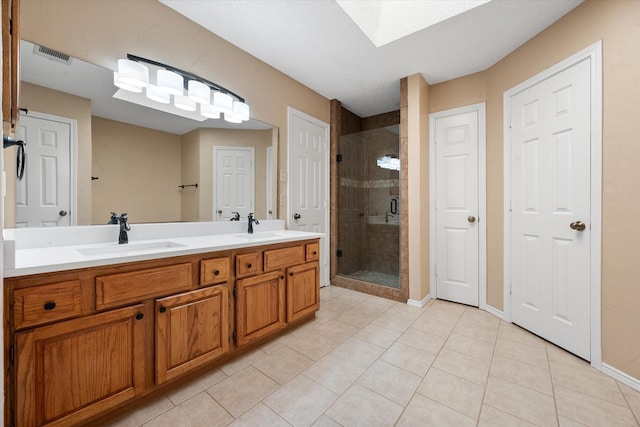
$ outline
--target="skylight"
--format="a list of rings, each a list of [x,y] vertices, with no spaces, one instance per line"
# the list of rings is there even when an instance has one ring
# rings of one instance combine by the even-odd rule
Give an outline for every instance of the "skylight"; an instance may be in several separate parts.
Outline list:
[[[371,41],[377,48],[424,29],[486,3],[491,0],[369,0],[365,1],[359,0],[335,0],[338,4]]]

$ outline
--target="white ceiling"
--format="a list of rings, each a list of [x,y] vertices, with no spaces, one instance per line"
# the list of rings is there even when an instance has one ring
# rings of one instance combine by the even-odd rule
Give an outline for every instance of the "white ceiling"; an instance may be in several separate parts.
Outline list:
[[[580,4],[582,0],[495,0],[377,48],[334,0],[158,0],[166,5],[242,49],[309,87],[328,99],[339,99],[346,108],[363,117],[399,109],[399,79],[419,72],[430,85],[485,70]],[[404,21],[398,18],[397,25],[404,25]]]

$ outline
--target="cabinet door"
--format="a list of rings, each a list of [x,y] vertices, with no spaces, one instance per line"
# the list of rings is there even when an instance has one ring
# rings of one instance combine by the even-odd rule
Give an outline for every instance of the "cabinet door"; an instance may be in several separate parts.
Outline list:
[[[306,316],[318,310],[319,308],[319,262],[312,262],[289,268],[287,272],[287,321],[290,322]]]
[[[143,390],[145,385],[145,358],[144,349],[145,321],[141,321],[143,305],[138,305],[78,319],[71,320],[16,334],[16,405],[16,426],[62,425],[76,425],[91,416],[130,399]]]
[[[282,328],[286,325],[285,318],[285,275],[281,270],[257,276],[236,281],[236,323],[237,345],[241,346],[256,340]]]
[[[156,379],[158,384],[183,374],[229,352],[228,297],[228,287],[224,285],[218,285],[161,299],[156,301]]]

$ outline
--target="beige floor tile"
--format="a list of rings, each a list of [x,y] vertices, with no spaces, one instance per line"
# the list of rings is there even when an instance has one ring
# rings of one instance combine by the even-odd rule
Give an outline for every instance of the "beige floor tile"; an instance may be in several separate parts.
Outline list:
[[[385,349],[365,341],[352,337],[334,349],[331,353],[336,355],[345,359],[354,360],[366,365],[369,366],[384,353]]]
[[[394,424],[402,412],[403,406],[397,404],[388,399],[362,386],[355,384],[345,393],[327,410],[326,415],[343,426],[356,427],[386,427],[394,425]]]
[[[516,325],[502,321],[500,324],[498,335],[499,338],[535,347],[544,348],[546,345],[546,341],[539,337]]]
[[[484,403],[515,416],[526,420],[540,426],[556,426],[557,424],[555,405],[553,397],[535,391],[529,388],[512,383],[496,377],[491,376],[488,381],[485,396]]]
[[[443,348],[445,348],[474,357],[484,360],[490,361],[493,355],[494,349],[494,345],[485,341],[479,340],[462,335],[453,332],[448,338]]]
[[[287,344],[288,347],[300,353],[313,360],[318,360],[335,348],[340,343],[320,334],[315,334],[313,335],[309,335],[302,337],[297,337],[291,340]]]
[[[637,391],[621,383],[618,383],[619,386],[626,399],[628,404],[635,416],[640,425],[640,391]]]
[[[357,328],[362,328],[374,320],[378,316],[374,316],[363,313],[354,309],[350,309],[345,311],[336,318],[336,320],[349,325],[353,326]]]
[[[278,384],[274,381],[253,367],[249,366],[217,384],[207,389],[207,392],[231,414],[235,417],[238,417],[255,405],[278,388]]]
[[[377,317],[387,311],[391,307],[387,307],[380,305],[370,303],[366,300],[359,303],[353,307],[353,309],[361,312],[370,316]]]
[[[273,339],[269,340],[260,346],[259,349],[266,354],[271,354],[279,350],[284,347],[288,346],[289,342],[290,342],[299,338],[294,335],[289,333],[284,333]]]
[[[159,396],[159,397],[150,401],[143,406],[136,409],[114,419],[107,423],[104,427],[137,427],[148,421],[153,419],[175,407],[166,396]]]
[[[313,363],[313,360],[287,347],[284,347],[259,360],[252,365],[266,375],[280,384],[284,384]]]
[[[330,320],[330,321],[320,326],[316,330],[317,332],[337,342],[343,342],[352,336],[359,331],[359,329],[336,320]]]
[[[615,380],[599,372],[594,369],[590,372],[564,365],[551,365],[551,376],[554,386],[559,386],[571,389],[604,400],[620,405],[626,406],[626,401]]]
[[[622,426],[637,427],[637,423],[631,411],[627,406],[623,407],[561,386],[556,386],[555,389],[558,411],[558,415],[562,416],[586,425],[595,426],[604,426],[613,427]]]
[[[511,415],[485,404],[482,407],[478,427],[533,427],[536,425]]]
[[[412,318],[404,317],[391,313],[385,312],[385,313],[373,320],[371,324],[400,333],[405,332],[411,325],[415,320]]]
[[[313,336],[317,333],[316,330],[321,324],[315,320],[311,320],[297,326],[289,331],[288,334],[296,336],[296,337]]]
[[[371,343],[383,348],[389,348],[397,339],[400,335],[400,333],[373,325],[367,325],[354,335],[354,337]]]
[[[562,416],[559,416],[558,419],[559,423],[559,427],[589,427],[584,424],[578,422]]]
[[[220,365],[220,370],[228,376],[232,375],[248,366],[266,356],[268,355],[260,349],[256,349],[230,361],[221,366]]]
[[[225,379],[229,377],[218,369],[203,374],[195,379],[168,393],[168,397],[175,406],[183,402]]]
[[[184,427],[209,426],[214,427],[221,426],[225,426],[234,420],[221,406],[206,393],[202,392],[165,413],[144,424],[144,427],[160,427],[164,426],[171,427],[179,426]]]
[[[486,311],[473,308],[467,308],[461,316],[461,320],[463,320],[466,322],[471,322],[483,325],[489,328],[493,329],[499,326],[501,320],[495,316],[491,314]]]
[[[417,390],[417,392],[450,408],[457,410],[474,419],[478,418],[483,399],[484,387],[432,367],[427,374]]]
[[[547,352],[550,365],[565,365],[591,372],[593,369],[590,364],[590,363],[550,343],[546,343]]]
[[[413,328],[408,328],[403,334],[397,341],[397,342],[417,349],[429,353],[436,355],[440,352],[447,338],[445,337],[430,334],[421,330]]]
[[[398,342],[396,342],[382,355],[380,359],[385,361],[405,370],[422,377],[426,374],[435,359],[435,355],[423,351]]]
[[[411,328],[416,329],[429,334],[438,336],[446,338],[450,335],[455,325],[455,324],[450,322],[446,322],[426,316],[421,316],[412,324]]]
[[[495,356],[492,361],[490,372],[491,375],[504,379],[510,382],[530,388],[534,390],[548,395],[553,396],[551,377],[548,369],[544,369],[521,361],[500,356]]]
[[[322,303],[320,309],[316,312],[315,317],[315,321],[321,324],[324,324],[331,320],[335,319],[339,314],[337,312],[323,308]]]
[[[388,299],[371,295],[365,300],[364,301],[368,303],[388,308],[394,307],[392,306],[396,305],[401,303]]]
[[[440,305],[434,305],[427,308],[421,317],[426,317],[442,321],[448,323],[456,323],[460,318],[463,312],[455,312],[443,307]]]
[[[313,427],[342,427],[341,425],[327,416],[323,414],[313,425]]]
[[[460,320],[456,325],[454,329],[455,333],[472,338],[494,344],[498,333],[498,327],[487,327],[487,326],[465,318]]]
[[[254,427],[258,426],[281,427],[290,427],[290,424],[262,403],[259,403],[229,425],[229,427]]]
[[[343,393],[367,370],[368,365],[352,359],[346,359],[332,354],[328,354],[305,370],[301,373],[339,395]]]
[[[393,315],[404,318],[408,319],[412,319],[414,320],[418,318],[425,310],[419,308],[410,306],[406,304],[396,304],[384,313],[386,314]]]
[[[325,388],[304,376],[299,375],[266,398],[263,402],[276,413],[290,423],[296,426],[308,426],[313,424],[337,399],[339,395]]]
[[[431,366],[470,381],[479,385],[485,385],[487,380],[490,363],[467,355],[443,348]]]
[[[412,399],[396,425],[398,427],[435,426],[441,426],[472,427],[476,425],[476,420],[438,403],[417,393]]]
[[[549,365],[547,357],[546,349],[527,345],[499,338],[497,339],[494,356],[506,357],[533,365],[543,369],[548,369]]]
[[[401,405],[407,405],[408,402],[420,383],[421,377],[401,369],[384,361],[377,361],[359,378],[358,383]]]
[[[468,306],[444,300],[433,300],[432,307],[449,311],[458,314],[462,314],[468,307]]]
[[[334,298],[322,303],[321,302],[321,306],[325,309],[333,311],[339,314],[343,313],[351,309],[354,303],[342,301],[340,298]]]

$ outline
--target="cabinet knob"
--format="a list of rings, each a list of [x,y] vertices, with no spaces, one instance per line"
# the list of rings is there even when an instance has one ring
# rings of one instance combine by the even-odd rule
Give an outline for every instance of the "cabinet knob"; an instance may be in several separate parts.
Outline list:
[[[216,276],[220,275],[220,271],[219,270],[215,270],[214,273],[215,277]]]
[[[250,269],[252,268],[252,264],[251,263],[247,263],[247,268]]]
[[[285,278],[284,274],[283,276],[282,274],[280,277],[281,280],[284,280]]]
[[[143,319],[144,315],[143,313],[140,313],[136,314],[135,318],[138,320],[139,320]]]
[[[294,274],[295,273],[291,272],[290,271],[289,276],[293,276]]]
[[[161,306],[159,309],[160,314],[161,313],[165,313],[166,312],[166,308],[165,306]]]
[[[317,251],[313,251],[312,254],[314,256],[318,255],[317,254]]]
[[[48,311],[55,309],[56,305],[57,304],[53,301],[50,301],[44,304],[44,309]]]

